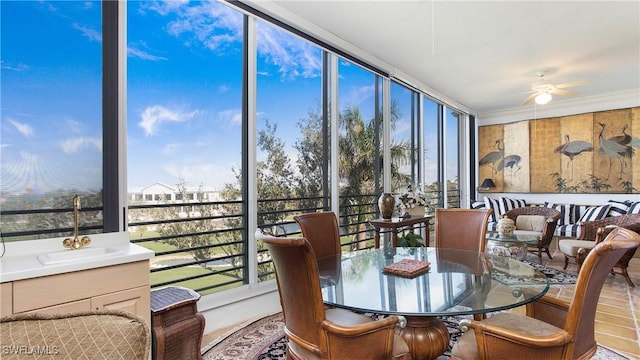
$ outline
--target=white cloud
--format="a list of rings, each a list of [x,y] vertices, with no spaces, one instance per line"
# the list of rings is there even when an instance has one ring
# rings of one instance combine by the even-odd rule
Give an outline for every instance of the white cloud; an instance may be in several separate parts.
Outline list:
[[[217,117],[224,123],[229,123],[233,125],[240,125],[242,122],[242,114],[240,110],[238,109],[226,109],[228,110],[223,110],[219,112],[218,111]]]
[[[371,85],[369,86],[364,86],[352,89],[349,89],[345,102],[346,106],[357,106],[361,104],[366,100],[374,96],[375,85]]]
[[[102,40],[102,34],[98,31],[77,23],[73,23],[73,28],[80,31],[81,33],[92,41],[101,42]]]
[[[24,71],[29,69],[29,66],[25,64],[21,63],[14,65],[6,64],[4,61],[3,63],[0,59],[0,66],[2,69],[20,72]]]
[[[28,138],[29,137],[34,134],[33,133],[33,129],[29,124],[23,123],[10,119],[7,120],[23,135],[23,136]]]
[[[178,151],[182,144],[176,143],[169,143],[171,144],[166,144],[163,148],[163,153],[168,154],[172,154]]]
[[[160,123],[167,122],[183,122],[192,118],[198,114],[197,110],[189,112],[182,112],[171,110],[160,105],[156,105],[145,108],[141,115],[142,120],[140,121],[139,126],[145,130],[145,134],[148,136],[154,135],[155,132]]]
[[[205,186],[219,189],[223,188],[225,183],[229,183],[237,181],[230,166],[226,167],[215,164],[206,164],[178,165],[169,164],[165,166],[164,170],[176,179],[182,178],[190,186],[196,187],[202,184]]]
[[[99,151],[102,151],[102,139],[98,138],[84,137],[79,137],[66,140],[61,144],[64,152],[67,153],[73,153],[77,152],[81,149],[89,147],[89,148],[93,147]]]
[[[127,49],[127,53],[128,57],[154,61],[167,60],[167,58],[150,54],[150,53],[144,51],[137,48],[132,47],[128,47]]]

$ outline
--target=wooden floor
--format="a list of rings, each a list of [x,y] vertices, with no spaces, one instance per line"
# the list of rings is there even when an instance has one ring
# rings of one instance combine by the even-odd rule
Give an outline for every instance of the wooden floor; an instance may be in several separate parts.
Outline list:
[[[630,276],[636,287],[630,287],[621,275],[610,275],[604,284],[597,309],[595,329],[597,343],[610,348],[634,360],[640,360],[640,258],[631,259],[629,271]],[[233,331],[237,326],[223,329],[219,329],[205,335],[203,339],[203,347],[217,339]],[[550,260],[543,254],[543,264],[561,270],[563,265],[563,255],[552,248],[553,259]],[[548,292],[558,297],[570,299],[573,295],[574,286],[555,286]],[[569,265],[568,272],[575,274],[575,265]]]

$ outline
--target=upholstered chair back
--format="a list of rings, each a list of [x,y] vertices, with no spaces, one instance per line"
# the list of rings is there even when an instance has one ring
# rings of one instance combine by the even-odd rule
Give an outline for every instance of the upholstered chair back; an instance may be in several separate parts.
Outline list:
[[[437,208],[435,212],[435,248],[448,248],[484,252],[486,247],[486,236],[488,220],[493,211],[490,209],[451,209]]]
[[[294,220],[298,223],[302,232],[302,236],[310,243],[314,251],[316,258],[320,259],[341,253],[340,244],[340,240],[339,227],[336,215],[332,212],[320,212],[318,213],[310,213],[294,216]]]

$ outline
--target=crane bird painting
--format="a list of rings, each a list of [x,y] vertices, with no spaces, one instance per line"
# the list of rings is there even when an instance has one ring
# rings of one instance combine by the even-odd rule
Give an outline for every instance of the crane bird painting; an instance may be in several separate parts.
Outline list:
[[[569,134],[565,134],[565,143],[557,147],[554,151],[554,153],[559,153],[568,157],[570,161],[567,163],[567,167],[571,166],[571,180],[573,180],[573,161],[575,157],[585,152],[593,152],[593,144],[589,142],[581,140],[577,140],[571,141]]]
[[[599,134],[599,141],[600,143],[599,154],[604,155],[609,158],[609,167],[608,174],[606,178],[608,180],[611,173],[613,160],[618,160],[620,164],[620,171],[618,179],[622,179],[625,174],[625,169],[627,166],[627,160],[633,157],[635,150],[632,144],[634,141],[632,137],[626,133],[627,125],[624,125],[622,131],[624,135],[614,136],[609,138],[605,138],[604,133],[606,128],[605,124],[598,122],[601,127],[601,130]]]
[[[504,148],[502,144],[502,140],[498,139],[495,143],[496,150],[488,153],[479,160],[479,165],[481,166],[488,165],[492,170],[495,175],[498,171],[495,165],[498,161],[502,160],[504,155]]]

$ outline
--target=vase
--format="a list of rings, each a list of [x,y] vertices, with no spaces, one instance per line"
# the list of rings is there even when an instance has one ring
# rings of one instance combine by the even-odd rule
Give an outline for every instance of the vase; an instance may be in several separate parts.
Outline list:
[[[500,236],[504,237],[508,237],[513,235],[515,228],[516,230],[515,222],[511,219],[507,217],[502,217],[498,222],[497,226],[497,230]]]
[[[378,200],[378,205],[381,216],[384,219],[391,219],[392,217],[395,205],[395,197],[390,193],[382,193]]]

